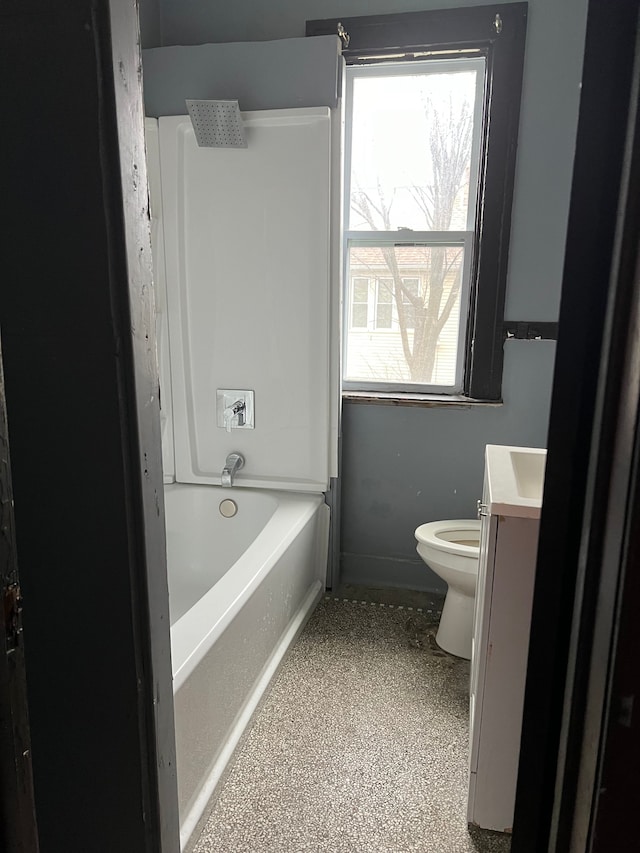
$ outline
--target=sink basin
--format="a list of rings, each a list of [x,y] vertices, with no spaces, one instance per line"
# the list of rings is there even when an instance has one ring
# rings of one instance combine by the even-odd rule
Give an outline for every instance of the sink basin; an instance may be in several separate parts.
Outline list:
[[[522,497],[542,501],[546,455],[518,450],[510,450],[511,462],[515,476],[517,493]]]
[[[488,490],[488,508],[490,513],[506,516],[539,518],[542,503],[546,457],[546,450],[537,448],[516,447],[497,445],[486,445],[486,471]]]

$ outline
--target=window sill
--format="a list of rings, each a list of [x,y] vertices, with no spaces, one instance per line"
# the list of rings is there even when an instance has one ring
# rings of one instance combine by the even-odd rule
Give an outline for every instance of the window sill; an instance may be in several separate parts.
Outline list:
[[[503,404],[502,400],[496,401],[490,401],[471,398],[460,395],[439,395],[435,394],[407,393],[400,394],[377,392],[344,391],[341,396],[344,402],[372,405],[403,406],[431,408],[444,407],[472,408],[480,406],[491,407],[501,407]]]

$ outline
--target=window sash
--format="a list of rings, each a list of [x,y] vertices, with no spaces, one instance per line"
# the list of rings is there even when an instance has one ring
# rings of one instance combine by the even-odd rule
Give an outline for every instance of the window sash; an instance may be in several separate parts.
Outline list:
[[[434,236],[434,232],[411,232],[413,238],[402,240],[398,238],[398,232],[345,232],[344,251],[345,268],[344,329],[342,344],[342,364],[347,365],[349,331],[367,331],[362,327],[355,327],[350,323],[352,308],[352,296],[349,272],[350,250],[359,246],[372,247],[439,247],[446,246],[463,248],[464,256],[460,296],[459,326],[456,353],[455,381],[452,385],[397,382],[350,380],[343,377],[343,391],[370,392],[373,396],[377,393],[413,394],[417,393],[454,395],[463,393],[467,328],[470,305],[471,279],[475,232],[439,232]],[[373,332],[377,329],[377,318],[378,280],[389,279],[383,274],[369,276],[369,287],[370,301],[373,285],[375,295],[373,325],[369,322],[368,329]],[[393,330],[394,307],[392,302],[392,326]],[[355,279],[365,278],[359,275]],[[416,276],[405,276],[409,279]]]
[[[473,252],[474,246],[478,183],[472,180],[469,187],[466,231],[419,231],[407,228],[388,232],[371,230],[347,229],[343,232],[344,332],[342,336],[343,390],[348,391],[359,391],[402,394],[422,393],[456,395],[464,392]],[[347,364],[348,340],[351,330],[364,330],[363,326],[353,325],[353,305],[348,270],[350,248],[360,246],[413,246],[431,247],[460,245],[464,250],[464,264],[461,288],[458,336],[456,351],[455,382],[451,385],[376,381],[350,380],[344,374]],[[343,221],[347,226],[351,221],[351,166],[353,123],[353,84],[356,77],[404,76],[414,74],[440,74],[474,70],[478,72],[474,112],[474,128],[479,128],[473,133],[470,168],[472,175],[479,172],[479,159],[483,134],[481,125],[484,100],[482,96],[486,76],[485,59],[475,56],[471,59],[449,58],[416,63],[377,64],[368,66],[348,66],[346,72],[346,88]],[[367,330],[374,332],[394,329],[397,323],[395,305],[391,306],[391,322],[389,326],[378,325],[378,287],[374,281],[367,314]]]
[[[486,59],[482,58],[464,59],[451,57],[446,59],[432,59],[408,64],[404,62],[388,64],[378,62],[369,66],[349,65],[346,69],[345,101],[346,105],[345,115],[344,188],[345,193],[343,215],[343,220],[348,229],[351,222],[351,165],[353,114],[353,91],[355,78],[366,78],[454,73],[469,71],[477,71],[475,100],[474,104],[473,127],[480,129],[473,134],[470,158],[470,175],[479,175],[479,161],[482,145],[482,117],[484,102],[483,93],[486,75]],[[470,181],[467,205],[467,230],[474,230],[476,218],[478,182]],[[359,229],[356,233],[369,233]]]

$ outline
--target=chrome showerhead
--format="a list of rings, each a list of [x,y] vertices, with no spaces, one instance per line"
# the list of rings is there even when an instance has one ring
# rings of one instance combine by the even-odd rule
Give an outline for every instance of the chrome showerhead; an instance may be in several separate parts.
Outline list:
[[[199,147],[226,147],[247,148],[247,143],[238,100],[191,100],[187,99],[186,103],[195,133],[197,143]]]

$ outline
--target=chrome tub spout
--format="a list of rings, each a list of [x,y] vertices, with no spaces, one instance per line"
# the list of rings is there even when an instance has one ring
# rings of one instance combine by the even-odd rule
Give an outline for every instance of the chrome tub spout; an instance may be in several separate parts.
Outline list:
[[[241,469],[244,465],[244,457],[238,453],[230,453],[227,457],[221,476],[221,485],[224,487],[231,487],[233,484],[233,480],[237,471]]]

